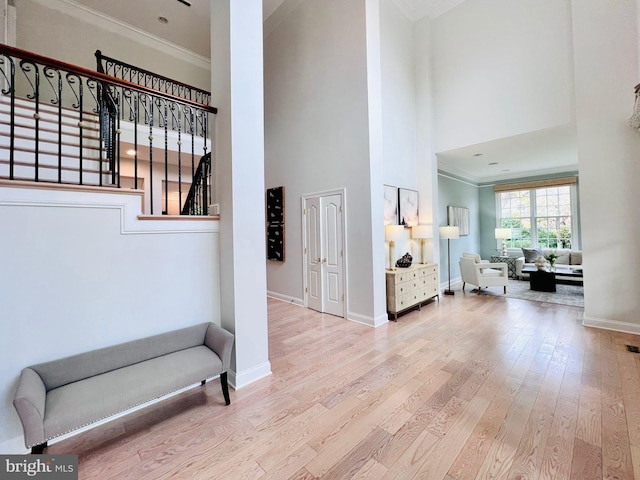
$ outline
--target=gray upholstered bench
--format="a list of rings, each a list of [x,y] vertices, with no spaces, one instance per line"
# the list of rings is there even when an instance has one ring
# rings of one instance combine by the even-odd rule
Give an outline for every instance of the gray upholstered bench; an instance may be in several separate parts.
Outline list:
[[[204,384],[207,378],[219,375],[226,405],[230,404],[227,377],[234,336],[213,323],[204,323],[178,330],[28,367],[23,370],[13,402],[23,426],[26,447],[33,453],[42,453],[50,440],[199,382]]]

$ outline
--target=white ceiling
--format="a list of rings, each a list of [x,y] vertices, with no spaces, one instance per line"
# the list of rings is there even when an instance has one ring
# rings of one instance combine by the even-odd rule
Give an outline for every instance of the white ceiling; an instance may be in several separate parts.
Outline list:
[[[574,128],[567,126],[522,135],[438,153],[438,169],[478,183],[490,182],[502,179],[567,171],[577,171],[577,151]],[[177,0],[63,0],[72,5],[93,11],[163,39],[206,58],[210,58],[210,25],[209,0],[186,0],[191,6],[186,5]],[[466,0],[392,0],[409,20],[416,21],[426,16],[435,18],[458,6]],[[303,0],[263,0],[263,17],[265,21],[277,11],[285,16]],[[157,17],[165,17],[169,23],[161,23]],[[275,15],[276,24],[281,20]],[[481,152],[483,156],[473,156]],[[498,165],[488,165],[494,162]]]
[[[496,140],[437,153],[439,170],[479,183],[489,183],[495,181],[549,174],[578,171],[577,143],[575,125],[566,125]]]

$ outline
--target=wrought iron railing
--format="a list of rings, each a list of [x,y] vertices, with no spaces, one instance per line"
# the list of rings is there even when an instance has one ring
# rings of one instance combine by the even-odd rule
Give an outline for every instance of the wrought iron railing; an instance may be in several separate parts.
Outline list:
[[[189,85],[149,71],[102,54],[100,50],[96,50],[95,54],[97,65],[97,71],[126,81],[145,86],[185,99],[191,100],[201,104],[210,105],[211,97],[210,92]]]
[[[211,196],[211,154],[207,153],[201,159],[180,215],[207,215]]]
[[[0,126],[2,133],[0,143],[0,177],[25,180],[121,187],[123,178],[130,180],[132,188],[139,188],[142,182],[148,194],[149,213],[154,214],[154,210],[168,212],[169,184],[178,184],[178,199],[191,185],[196,174],[196,162],[211,151],[209,136],[209,114],[216,114],[216,109],[200,102],[101,73],[0,44]],[[153,198],[159,187],[164,189],[163,201]],[[210,201],[210,173],[206,177]],[[188,90],[178,87],[180,95]],[[121,154],[128,149],[130,158]],[[193,215],[199,209],[191,209]]]

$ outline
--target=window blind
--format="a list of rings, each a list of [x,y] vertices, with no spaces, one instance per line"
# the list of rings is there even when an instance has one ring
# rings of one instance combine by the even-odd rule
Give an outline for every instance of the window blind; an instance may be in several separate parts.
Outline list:
[[[495,185],[494,190],[496,192],[502,192],[540,188],[549,187],[573,185],[577,183],[577,177],[565,177],[563,178],[557,178],[509,184],[505,184]]]

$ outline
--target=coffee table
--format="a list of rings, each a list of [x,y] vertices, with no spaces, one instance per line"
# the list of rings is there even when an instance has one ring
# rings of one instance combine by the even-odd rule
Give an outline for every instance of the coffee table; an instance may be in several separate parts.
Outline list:
[[[556,292],[556,275],[561,275],[565,277],[572,277],[579,281],[584,277],[581,269],[579,271],[567,268],[557,268],[553,271],[539,270],[536,268],[529,267],[522,270],[523,273],[528,273],[530,281],[530,289],[532,290],[546,292]]]

